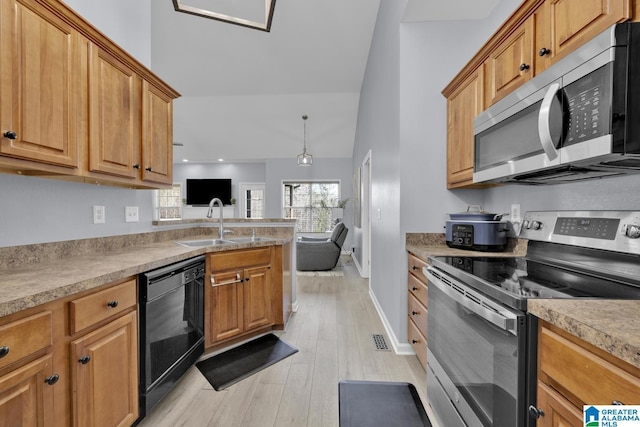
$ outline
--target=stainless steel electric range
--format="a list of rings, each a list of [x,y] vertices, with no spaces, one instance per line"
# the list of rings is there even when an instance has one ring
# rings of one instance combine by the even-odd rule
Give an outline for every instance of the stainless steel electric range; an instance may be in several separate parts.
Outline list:
[[[439,256],[430,258],[431,266],[424,270],[429,282],[427,394],[440,424],[449,427],[522,427],[535,425],[535,420],[528,415],[528,406],[535,405],[537,321],[535,317],[527,314],[527,301],[533,298],[585,298],[640,299],[640,212],[622,211],[546,211],[525,213],[519,238],[529,239],[526,257]]]

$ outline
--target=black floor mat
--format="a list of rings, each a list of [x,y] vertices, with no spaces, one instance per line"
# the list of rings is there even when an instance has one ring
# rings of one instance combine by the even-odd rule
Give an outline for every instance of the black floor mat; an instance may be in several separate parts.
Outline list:
[[[384,427],[393,426],[414,427],[431,427],[431,424],[415,387],[411,383],[366,381],[340,381],[339,386],[339,427]]]
[[[299,350],[289,345],[273,334],[268,334],[212,357],[196,363],[197,367],[213,387],[217,391],[224,389],[237,382],[296,353]]]

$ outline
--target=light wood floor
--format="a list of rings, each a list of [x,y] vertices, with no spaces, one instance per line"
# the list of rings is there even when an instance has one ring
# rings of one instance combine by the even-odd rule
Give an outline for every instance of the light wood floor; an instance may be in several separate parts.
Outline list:
[[[374,350],[372,334],[384,334],[390,348],[390,341],[368,294],[368,281],[360,278],[354,266],[346,265],[344,277],[319,277],[299,276],[297,294],[299,309],[292,317],[286,331],[278,334],[281,338],[299,349],[298,353],[220,392],[215,391],[195,367],[190,369],[172,391],[139,425],[144,427],[213,426],[296,426],[338,426],[338,381],[343,380],[366,380],[410,382],[415,385],[428,411],[426,400],[426,374],[415,356],[398,356],[392,351]]]

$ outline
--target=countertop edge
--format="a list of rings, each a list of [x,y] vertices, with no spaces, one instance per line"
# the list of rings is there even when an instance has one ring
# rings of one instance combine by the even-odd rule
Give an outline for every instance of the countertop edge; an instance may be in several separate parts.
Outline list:
[[[281,246],[293,240],[293,236],[270,236],[273,241],[233,243],[217,246],[191,248],[180,245],[174,241],[167,241],[125,248],[118,250],[60,259],[30,265],[26,268],[22,267],[1,270],[3,277],[0,287],[0,317],[9,315],[95,288],[135,276],[141,273],[201,255],[222,251],[274,246]],[[48,280],[41,280],[44,276]]]

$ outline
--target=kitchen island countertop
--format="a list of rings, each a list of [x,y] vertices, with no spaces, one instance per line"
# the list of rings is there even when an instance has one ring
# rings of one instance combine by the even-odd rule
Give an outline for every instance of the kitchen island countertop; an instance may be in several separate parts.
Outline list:
[[[292,235],[280,234],[270,234],[271,241],[234,243],[216,246],[198,247],[185,247],[172,240],[151,243],[114,249],[104,252],[95,252],[26,264],[0,270],[2,277],[0,281],[0,317],[11,314],[71,295],[134,276],[144,272],[187,259],[212,252],[265,246],[282,245],[292,240]],[[208,238],[211,236],[190,236],[189,239]]]

